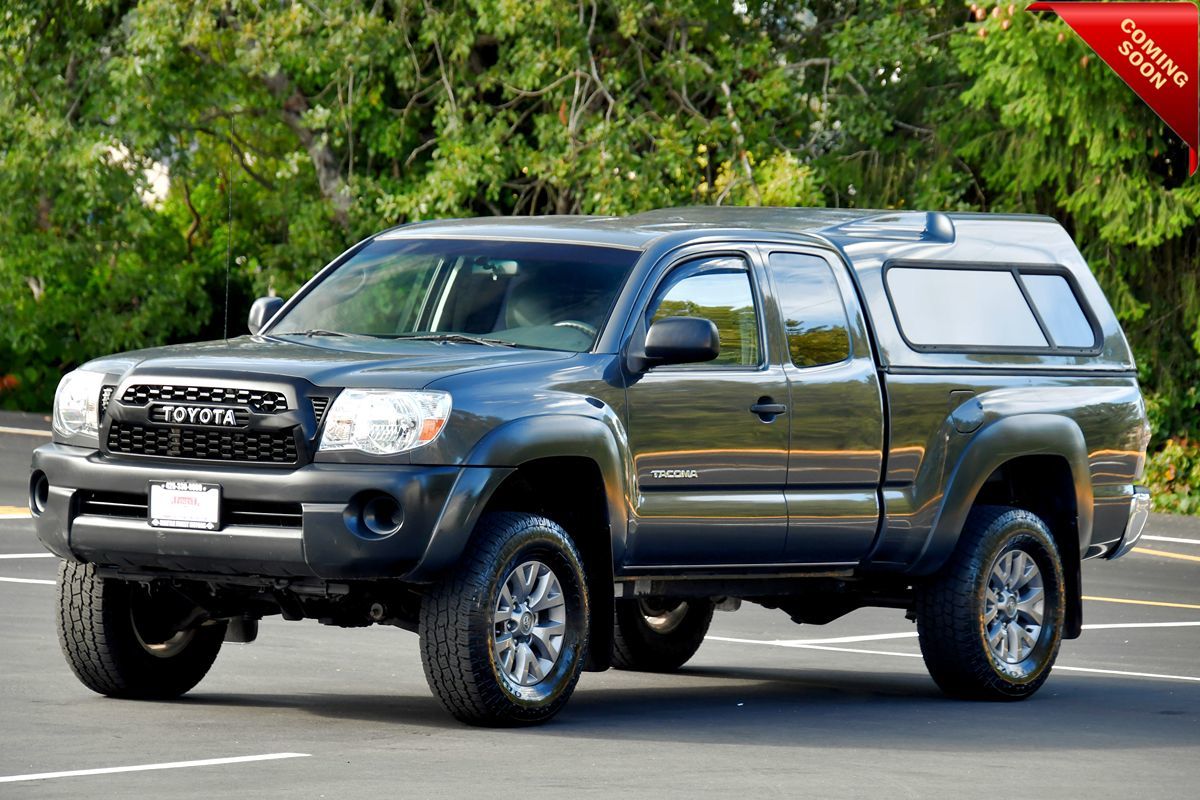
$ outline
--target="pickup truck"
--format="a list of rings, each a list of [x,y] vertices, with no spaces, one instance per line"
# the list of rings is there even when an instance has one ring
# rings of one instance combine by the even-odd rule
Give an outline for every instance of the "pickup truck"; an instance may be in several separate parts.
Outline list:
[[[805,209],[691,208],[616,217],[495,218],[413,223],[371,236],[334,260],[286,302],[273,296],[254,302],[247,336],[99,357],[62,378],[54,405],[54,439],[33,454],[29,501],[40,541],[61,559],[57,620],[65,658],[85,687],[112,697],[173,698],[196,686],[226,641],[251,642],[266,615],[343,626],[391,625],[418,633],[427,681],[448,712],[471,724],[509,725],[542,722],[563,708],[584,669],[675,670],[701,647],[714,611],[754,602],[818,626],[865,606],[896,608],[916,623],[923,657],[936,684],[954,697],[1027,698],[1046,681],[1063,640],[1081,634],[1081,561],[1119,557],[1138,542],[1150,497],[1140,485],[1149,430],[1129,346],[1104,295],[1069,235],[1053,219],[1029,216]]]

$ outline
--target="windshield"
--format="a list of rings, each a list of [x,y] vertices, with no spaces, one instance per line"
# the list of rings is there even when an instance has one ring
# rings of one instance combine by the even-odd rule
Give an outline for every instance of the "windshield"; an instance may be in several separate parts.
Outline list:
[[[519,346],[579,352],[590,349],[639,253],[610,247],[552,243],[451,240],[374,240],[310,289],[269,331],[270,336],[367,336],[385,338],[426,338],[484,345]]]

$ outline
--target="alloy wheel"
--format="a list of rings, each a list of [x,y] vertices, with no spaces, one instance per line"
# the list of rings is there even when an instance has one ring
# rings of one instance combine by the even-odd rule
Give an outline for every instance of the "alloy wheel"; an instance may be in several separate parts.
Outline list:
[[[496,662],[506,677],[519,686],[532,686],[543,680],[553,669],[559,658],[566,632],[566,604],[560,581],[551,568],[541,561],[527,561],[514,568],[500,585],[494,613],[494,633]]]
[[[1001,554],[990,570],[984,599],[983,632],[989,649],[998,662],[1017,664],[1029,657],[1041,639],[1045,609],[1045,591],[1042,573],[1035,560],[1022,549],[1012,549]]]

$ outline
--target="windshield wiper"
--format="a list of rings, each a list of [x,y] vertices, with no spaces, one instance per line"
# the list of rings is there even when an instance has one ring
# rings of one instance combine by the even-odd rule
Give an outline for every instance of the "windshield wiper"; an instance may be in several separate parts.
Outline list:
[[[443,333],[419,334],[403,334],[395,336],[396,339],[435,341],[468,343],[489,346],[518,347],[516,343],[499,339],[478,337],[466,334],[449,332]]]
[[[310,338],[318,336],[345,337],[356,336],[361,334],[352,334],[344,332],[321,329],[307,329],[309,330],[283,333],[277,335],[294,336],[302,336]]]

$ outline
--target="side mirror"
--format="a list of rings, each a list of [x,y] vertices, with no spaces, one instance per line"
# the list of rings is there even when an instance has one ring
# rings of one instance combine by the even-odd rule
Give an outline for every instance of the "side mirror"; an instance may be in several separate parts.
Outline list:
[[[249,312],[248,323],[249,332],[253,335],[257,335],[285,303],[284,299],[279,297],[260,297],[254,301]]]
[[[716,325],[708,319],[693,317],[666,317],[652,324],[647,334],[645,344],[645,356],[650,366],[658,365],[696,363],[710,361],[716,358],[720,352],[719,334]]]

